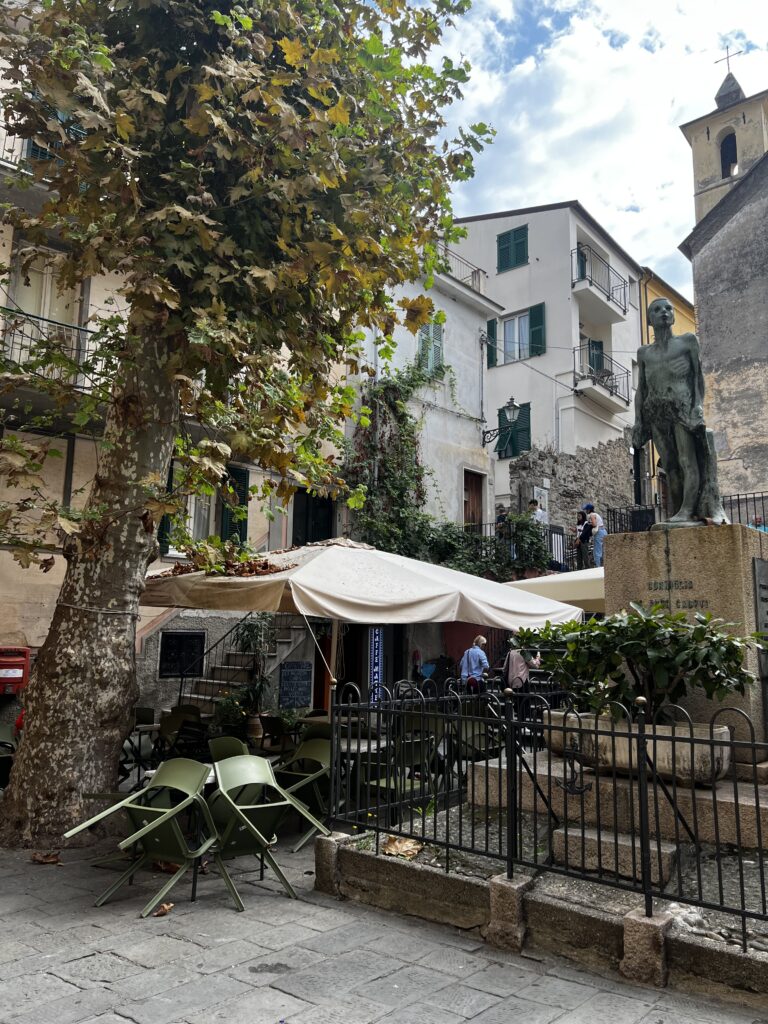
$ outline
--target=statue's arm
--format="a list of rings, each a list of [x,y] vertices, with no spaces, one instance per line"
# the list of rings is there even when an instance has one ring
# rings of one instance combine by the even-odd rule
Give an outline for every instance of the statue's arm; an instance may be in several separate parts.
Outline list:
[[[645,415],[645,406],[647,398],[647,386],[643,354],[642,349],[638,354],[638,385],[635,397],[635,422],[632,434],[632,444],[634,448],[642,448],[651,438],[650,426]]]
[[[703,408],[704,392],[705,387],[698,340],[694,333],[686,335],[690,354],[693,377],[693,403],[691,411],[691,427],[704,426]]]

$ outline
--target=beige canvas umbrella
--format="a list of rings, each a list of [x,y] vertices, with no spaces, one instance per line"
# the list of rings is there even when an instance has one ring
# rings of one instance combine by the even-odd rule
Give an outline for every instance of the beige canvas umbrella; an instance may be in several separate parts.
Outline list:
[[[549,575],[508,583],[504,585],[524,593],[533,594],[574,605],[588,612],[605,612],[605,594],[604,569],[601,567]]]
[[[207,576],[202,572],[171,576],[159,574],[148,578],[141,605],[239,611],[282,611],[332,619],[334,625],[331,662],[334,666],[338,622],[380,624],[459,621],[512,630],[568,621],[581,616],[581,609],[467,574],[385,552],[340,538],[264,556],[269,567],[280,570],[264,576]]]

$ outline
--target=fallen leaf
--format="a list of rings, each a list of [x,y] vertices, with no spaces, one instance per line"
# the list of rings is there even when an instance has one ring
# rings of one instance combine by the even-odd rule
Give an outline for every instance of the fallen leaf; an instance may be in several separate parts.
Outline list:
[[[175,874],[181,866],[172,862],[160,861],[154,861],[152,864],[152,870],[168,874]]]
[[[50,864],[59,865],[61,864],[59,851],[51,851],[44,853],[34,852],[31,857],[31,862],[38,864]]]
[[[174,903],[171,902],[161,903],[157,910],[153,913],[152,917],[163,917],[167,915],[174,907]]]
[[[423,848],[423,844],[413,839],[402,837],[389,836],[382,846],[382,851],[385,855],[394,856],[400,856],[408,860],[414,859]]]

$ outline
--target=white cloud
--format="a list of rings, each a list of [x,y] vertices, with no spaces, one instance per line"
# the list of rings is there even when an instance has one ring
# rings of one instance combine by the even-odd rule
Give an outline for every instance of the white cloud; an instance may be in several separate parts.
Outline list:
[[[693,191],[690,149],[678,126],[714,108],[714,96],[726,72],[726,63],[715,65],[729,40],[733,49],[750,49],[732,61],[732,70],[748,95],[768,88],[768,4],[731,0],[727,6],[713,0],[644,0],[552,0],[548,3],[480,0],[447,38],[445,49],[455,58],[464,54],[473,64],[472,80],[462,102],[451,111],[452,124],[486,120],[497,129],[496,143],[477,159],[475,179],[457,188],[455,206],[460,215],[577,198],[639,262],[649,264],[680,289],[690,293],[690,268],[676,248],[693,227]]]

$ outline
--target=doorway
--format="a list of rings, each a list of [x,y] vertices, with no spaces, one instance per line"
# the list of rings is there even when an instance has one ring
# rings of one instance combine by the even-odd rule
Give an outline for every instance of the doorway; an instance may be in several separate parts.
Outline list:
[[[464,526],[480,527],[483,521],[483,492],[484,476],[468,470],[464,470]]]

